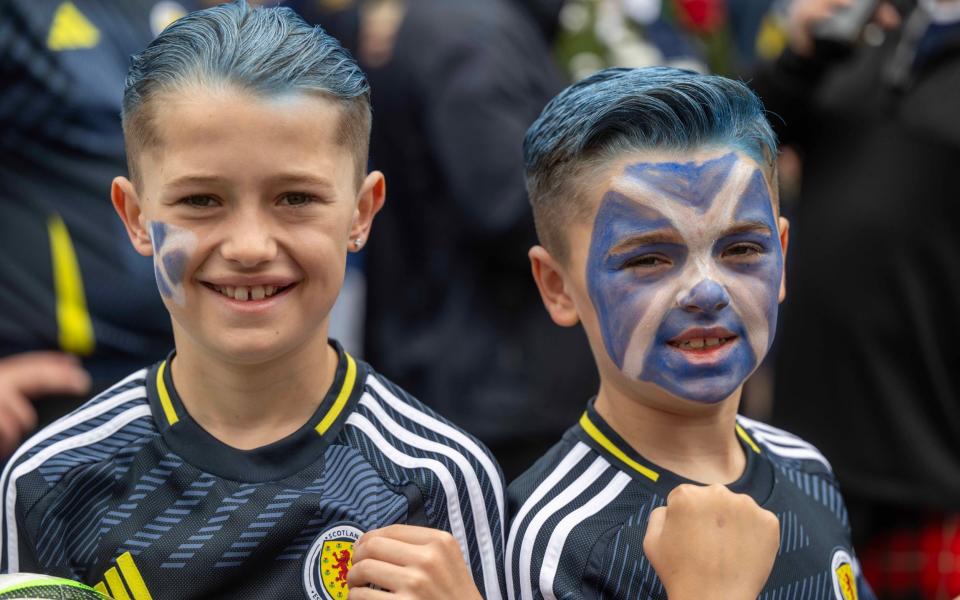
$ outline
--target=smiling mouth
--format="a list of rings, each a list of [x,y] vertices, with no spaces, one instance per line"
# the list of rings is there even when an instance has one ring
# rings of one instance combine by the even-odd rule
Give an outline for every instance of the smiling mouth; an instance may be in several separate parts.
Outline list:
[[[283,286],[264,285],[266,286],[237,286],[215,285],[204,282],[206,287],[222,295],[227,298],[238,301],[258,301],[267,299],[291,289],[296,283]]]
[[[693,338],[687,339],[680,341],[668,341],[669,345],[675,348],[686,351],[709,351],[715,348],[724,346],[735,340],[738,336],[731,336],[727,337],[715,337]]]

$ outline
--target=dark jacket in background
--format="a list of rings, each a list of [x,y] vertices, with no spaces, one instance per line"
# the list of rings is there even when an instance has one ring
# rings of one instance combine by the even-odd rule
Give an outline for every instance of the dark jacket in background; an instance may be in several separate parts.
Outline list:
[[[960,198],[956,179],[960,168],[960,39],[947,28],[919,31],[919,44],[902,43],[906,35],[890,34],[880,47],[864,47],[844,57],[821,49],[813,60],[788,53],[752,81],[783,141],[799,148],[803,158],[802,195],[792,229],[787,283],[776,375],[775,422],[818,445],[833,464],[848,501],[856,535],[867,537],[873,528],[890,526],[890,515],[913,515],[926,511],[960,512],[960,257]]]
[[[170,321],[155,287],[152,262],[134,251],[110,201],[111,178],[127,173],[120,116],[123,87],[132,54],[141,51],[167,21],[183,13],[175,3],[144,0],[11,0],[0,3],[0,356],[32,350],[64,350],[86,355],[84,364],[99,389],[134,370],[163,357],[172,344]],[[71,295],[62,289],[62,279],[81,281],[83,306],[73,302],[66,323],[59,309]],[[64,338],[64,329],[87,320],[93,328],[88,334]],[[36,405],[41,412],[49,409],[50,403],[44,400]]]

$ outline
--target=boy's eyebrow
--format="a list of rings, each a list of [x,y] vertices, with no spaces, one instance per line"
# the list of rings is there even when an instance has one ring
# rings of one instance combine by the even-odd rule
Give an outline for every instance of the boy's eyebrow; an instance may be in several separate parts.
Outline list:
[[[216,175],[207,175],[191,174],[175,178],[166,185],[169,187],[185,187],[195,185],[206,185],[215,184],[223,182],[223,178]]]
[[[273,177],[268,178],[268,182],[272,185],[307,185],[325,188],[334,189],[333,183],[327,179],[311,173],[284,173]]]
[[[323,188],[334,189],[333,184],[327,179],[308,173],[286,173],[267,178],[267,183],[271,185],[309,185]],[[217,175],[197,174],[189,174],[177,178],[168,183],[168,187],[181,187],[225,184],[226,179]]]
[[[773,232],[768,224],[760,221],[744,221],[736,223],[724,231],[721,237],[723,237],[745,233],[758,233],[772,236]]]
[[[672,244],[678,243],[680,239],[679,233],[674,229],[659,229],[654,231],[639,233],[635,235],[631,235],[620,241],[609,250],[609,253],[614,255],[624,253],[638,247],[646,245],[667,243]]]

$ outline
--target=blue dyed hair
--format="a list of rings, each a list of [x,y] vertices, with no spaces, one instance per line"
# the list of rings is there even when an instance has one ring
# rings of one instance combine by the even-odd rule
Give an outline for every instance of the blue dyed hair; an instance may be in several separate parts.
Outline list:
[[[686,152],[713,146],[728,146],[742,151],[762,165],[776,197],[775,162],[777,151],[776,139],[757,96],[743,83],[725,78],[665,67],[637,69],[612,68],[603,70],[567,88],[550,101],[526,133],[524,147],[527,186],[541,243],[560,258],[566,256],[565,227],[571,218],[585,218],[592,206],[582,200],[574,183],[583,170],[624,152],[662,150]]]
[[[228,85],[266,97],[295,92],[314,92],[341,104],[342,114],[338,141],[356,153],[360,175],[366,168],[370,126],[370,90],[365,74],[338,41],[318,27],[309,25],[289,7],[251,7],[241,0],[211,8],[190,13],[170,25],[141,53],[133,57],[124,90],[122,113],[129,167],[134,178],[134,152],[141,147],[160,142],[151,120],[150,102],[156,95],[194,85]]]

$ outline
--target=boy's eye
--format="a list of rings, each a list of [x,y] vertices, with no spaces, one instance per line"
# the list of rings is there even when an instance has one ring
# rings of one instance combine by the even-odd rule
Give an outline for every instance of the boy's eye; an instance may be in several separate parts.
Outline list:
[[[214,197],[207,195],[190,195],[179,200],[179,203],[195,208],[203,208],[215,206],[219,203],[217,201]]]
[[[304,193],[290,193],[282,196],[280,200],[280,203],[290,206],[303,206],[314,202],[318,199],[312,195]]]
[[[633,268],[644,268],[646,269],[659,267],[671,264],[670,263],[669,259],[661,255],[655,254],[647,254],[630,258],[623,262],[622,268],[626,269]]]
[[[764,253],[764,248],[758,244],[742,242],[731,245],[723,251],[722,256],[736,259],[739,258],[748,258]]]

